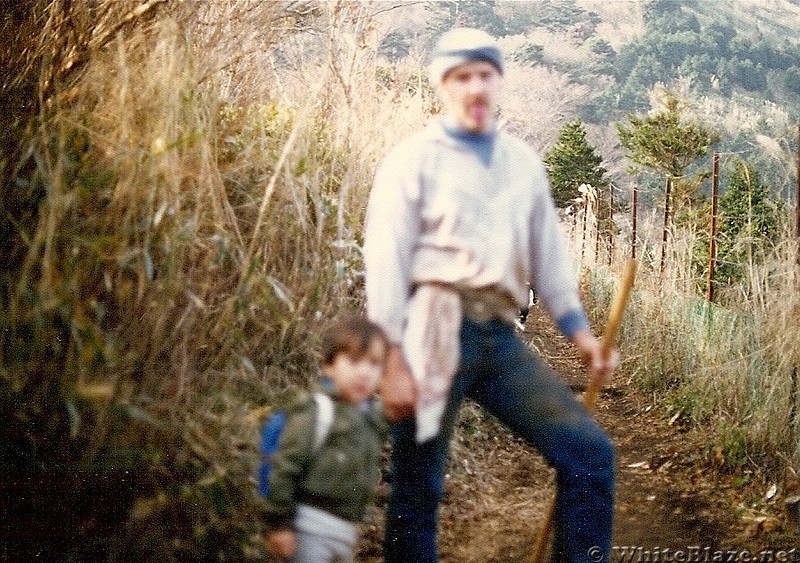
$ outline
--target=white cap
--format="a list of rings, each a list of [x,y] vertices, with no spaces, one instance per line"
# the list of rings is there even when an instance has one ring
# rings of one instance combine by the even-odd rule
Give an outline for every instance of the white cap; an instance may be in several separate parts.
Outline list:
[[[472,28],[456,28],[442,35],[435,47],[429,67],[429,75],[432,82],[437,85],[443,80],[449,71],[462,64],[473,61],[486,61],[492,63],[502,75],[504,68],[503,55],[495,39],[484,31]]]

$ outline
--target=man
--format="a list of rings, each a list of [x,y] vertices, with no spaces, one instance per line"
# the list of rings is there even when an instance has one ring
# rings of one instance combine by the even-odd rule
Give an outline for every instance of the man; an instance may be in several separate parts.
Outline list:
[[[606,356],[588,324],[542,162],[527,145],[496,127],[496,112],[504,65],[501,51],[492,37],[476,29],[458,28],[441,36],[428,70],[444,104],[444,114],[390,151],[378,167],[368,206],[364,250],[368,316],[386,330],[391,346],[381,391],[389,416],[398,420],[393,429],[392,488],[388,506],[384,552],[385,562],[437,562],[436,535],[438,506],[443,497],[443,477],[448,448],[459,407],[466,396],[473,399],[538,450],[557,471],[558,492],[554,516],[553,562],[597,561],[597,546],[609,557],[613,508],[614,456],[612,444],[565,383],[517,337],[513,322],[528,299],[528,282],[553,320],[578,350],[596,383],[605,383],[619,360],[616,351]]]

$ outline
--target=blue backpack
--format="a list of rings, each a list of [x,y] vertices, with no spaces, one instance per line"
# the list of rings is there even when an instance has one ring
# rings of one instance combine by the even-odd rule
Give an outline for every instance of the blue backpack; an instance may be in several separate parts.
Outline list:
[[[287,421],[287,412],[280,410],[269,416],[262,429],[260,446],[261,460],[259,468],[259,491],[262,497],[270,497],[270,477],[273,458],[278,449],[280,437]],[[316,452],[324,442],[327,437],[333,422],[334,406],[332,399],[326,394],[321,392],[314,392],[313,396],[316,403],[316,417],[315,432],[312,445],[312,452]]]

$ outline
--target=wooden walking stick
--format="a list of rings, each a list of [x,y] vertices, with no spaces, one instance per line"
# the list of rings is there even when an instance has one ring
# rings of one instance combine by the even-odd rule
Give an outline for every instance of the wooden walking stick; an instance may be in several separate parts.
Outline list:
[[[636,263],[635,259],[629,259],[627,263],[619,289],[612,305],[608,320],[601,341],[603,353],[607,355],[612,349],[624,310],[626,306],[635,277]],[[549,544],[553,526],[553,519],[556,497],[554,496],[549,504],[544,523],[537,538],[532,557],[532,563],[544,563],[545,553]],[[600,384],[592,378],[583,396],[583,402],[588,411],[592,411],[600,390]]]

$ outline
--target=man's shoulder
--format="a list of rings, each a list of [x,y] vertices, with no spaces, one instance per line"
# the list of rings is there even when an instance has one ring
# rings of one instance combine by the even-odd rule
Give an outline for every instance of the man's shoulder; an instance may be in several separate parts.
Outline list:
[[[385,154],[385,159],[400,160],[407,159],[416,160],[428,152],[432,143],[436,143],[441,137],[441,128],[434,123],[431,123],[402,138],[393,145]]]

